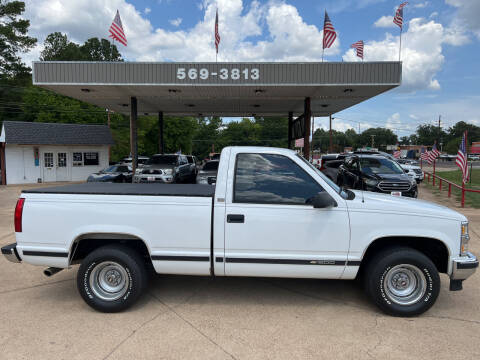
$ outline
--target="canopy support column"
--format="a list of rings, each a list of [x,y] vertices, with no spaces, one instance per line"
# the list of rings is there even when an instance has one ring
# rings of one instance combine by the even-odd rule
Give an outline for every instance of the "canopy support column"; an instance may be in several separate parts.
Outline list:
[[[311,115],[311,108],[310,99],[311,98],[307,97],[304,102],[304,148],[303,150],[304,158],[309,161],[310,159],[310,147]]]
[[[159,139],[159,150],[158,148],[159,153],[164,154],[165,152],[164,133],[164,121],[163,112],[159,112],[158,115],[158,119]]]
[[[288,115],[288,149],[292,149],[292,142],[293,124],[293,112],[289,112]]]
[[[1,142],[3,143],[0,143],[0,184],[2,185],[6,185],[6,170],[5,165],[6,167],[5,158],[5,143]]]
[[[135,173],[138,162],[138,157],[137,134],[137,97],[131,97],[130,102],[130,149],[132,160],[132,169],[134,175]],[[132,179],[133,182],[133,176]]]

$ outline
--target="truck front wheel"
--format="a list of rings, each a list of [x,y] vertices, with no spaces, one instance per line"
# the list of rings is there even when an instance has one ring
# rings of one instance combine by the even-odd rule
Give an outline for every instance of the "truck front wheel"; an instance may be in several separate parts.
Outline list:
[[[430,259],[420,252],[410,248],[395,247],[380,252],[370,259],[365,272],[365,287],[368,294],[377,305],[386,313],[396,316],[413,316],[421,314],[428,310],[435,302],[439,294],[440,288],[440,278],[437,269]]]
[[[90,306],[95,309],[102,312],[119,312],[131,306],[139,298],[146,286],[147,280],[147,275],[144,263],[139,255],[133,250],[128,247],[120,245],[109,245],[97,249],[89,254],[82,262],[77,274],[77,286],[80,293],[85,302]]]

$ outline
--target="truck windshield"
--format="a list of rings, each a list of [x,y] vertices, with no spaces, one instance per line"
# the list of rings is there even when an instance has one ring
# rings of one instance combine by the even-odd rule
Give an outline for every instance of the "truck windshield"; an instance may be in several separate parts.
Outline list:
[[[177,160],[177,156],[175,155],[160,155],[158,156],[154,156],[148,160],[146,164],[149,165],[155,164],[156,165],[175,165]]]
[[[207,171],[214,171],[218,170],[219,161],[208,161],[210,162],[206,162],[202,170]]]
[[[349,195],[346,192],[346,191],[341,188],[331,180],[327,177],[319,170],[316,168],[309,162],[304,158],[301,155],[297,154],[298,157],[312,169],[332,188],[345,199],[349,199]]]

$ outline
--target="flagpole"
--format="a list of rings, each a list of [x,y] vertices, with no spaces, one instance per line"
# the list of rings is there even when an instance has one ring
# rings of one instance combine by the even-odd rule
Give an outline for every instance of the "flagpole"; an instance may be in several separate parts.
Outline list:
[[[403,27],[404,26],[400,27],[400,36],[399,51],[399,62],[401,61],[401,57],[402,41],[402,33]]]

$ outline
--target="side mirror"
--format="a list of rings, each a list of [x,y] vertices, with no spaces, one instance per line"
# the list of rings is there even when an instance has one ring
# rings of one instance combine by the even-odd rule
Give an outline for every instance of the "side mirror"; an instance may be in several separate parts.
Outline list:
[[[314,208],[322,208],[335,207],[338,205],[336,201],[325,191],[319,193],[312,198],[310,203],[312,204]]]
[[[207,180],[208,184],[211,185],[215,185],[216,183],[216,177],[208,177]]]

